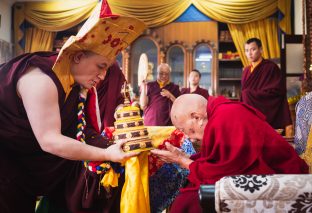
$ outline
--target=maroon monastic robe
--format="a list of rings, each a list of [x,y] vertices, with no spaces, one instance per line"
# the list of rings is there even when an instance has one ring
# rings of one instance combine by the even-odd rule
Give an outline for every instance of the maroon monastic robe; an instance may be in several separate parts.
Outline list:
[[[100,112],[101,117],[102,121],[102,131],[104,126],[105,127],[113,126],[115,120],[114,115],[116,107],[120,104],[123,104],[124,100],[121,93],[121,88],[123,84],[126,80],[124,75],[120,69],[117,63],[114,63],[109,69],[105,78],[103,82],[102,80],[97,86],[97,90],[99,102]]]
[[[106,212],[120,212],[120,197],[122,188],[124,181],[124,174],[121,175],[119,179],[118,187],[114,188],[111,188],[109,193],[103,188],[100,182],[103,176],[89,171],[80,164],[75,166],[76,167],[71,177],[72,181],[67,184],[67,189],[66,196],[69,209],[73,212],[88,212],[88,211],[105,213]],[[122,104],[124,100],[121,94],[121,88],[125,80],[125,78],[117,63],[115,63],[109,68],[104,80],[97,85],[97,90],[100,114],[102,125],[100,132],[106,127],[113,126],[115,120],[114,117],[115,108],[120,104]],[[100,135],[95,129],[88,125],[90,123],[87,116],[87,127],[85,131],[86,137],[86,142],[91,145],[107,149],[108,143],[107,139]]]
[[[181,95],[186,94],[197,94],[202,96],[206,98],[207,100],[209,96],[208,90],[202,88],[198,86],[195,91],[191,93],[190,90],[190,88],[182,88],[181,93]]]
[[[162,89],[165,89],[172,93],[173,96],[178,97],[180,94],[179,86],[171,82],[162,88],[161,89],[157,81],[152,81],[154,82],[149,82],[147,85],[147,89],[148,103],[147,107],[144,111],[144,124],[147,126],[168,126],[172,125],[172,123],[170,117],[170,113],[173,102],[168,98],[167,97],[163,97],[160,93],[161,93]]]
[[[73,166],[76,162],[64,159],[43,151],[40,147],[35,137],[31,127],[22,101],[18,96],[16,90],[16,85],[21,76],[32,66],[39,68],[52,79],[56,86],[58,91],[61,120],[61,130],[64,135],[75,138],[76,130],[77,112],[78,94],[80,89],[78,85],[74,85],[68,97],[65,102],[65,93],[57,77],[51,69],[57,56],[57,53],[38,52],[40,53],[27,54],[21,55],[2,65],[0,69],[0,171],[0,206],[1,212],[33,212],[35,207],[35,200],[37,195],[48,195],[62,190],[66,179]],[[44,126],[44,118],[42,124]]]
[[[241,83],[242,87],[241,101],[257,109],[263,113],[266,117],[267,122],[275,129],[282,129],[291,124],[292,123],[288,104],[286,94],[286,88],[285,77],[280,70],[276,64],[271,61],[263,59],[262,62],[255,67],[252,73],[250,71],[251,67],[249,66],[244,69]]]
[[[88,117],[86,117],[87,124],[87,128],[85,129],[86,139],[87,143],[94,146],[105,148],[107,147],[106,138],[104,143],[102,135],[98,134],[101,133],[105,127],[109,127],[114,125],[115,118],[114,117],[114,113],[116,108],[119,104],[123,104],[124,99],[121,94],[121,90],[122,86],[125,81],[125,78],[117,63],[114,63],[108,70],[104,80],[100,82],[97,86],[97,91],[99,108],[101,121],[102,125],[99,132],[96,131],[93,127],[89,125],[91,123]]]
[[[172,208],[170,212],[201,212],[198,195],[198,189],[201,184],[213,184],[220,179],[225,176],[245,174],[298,174],[308,173],[308,167],[304,161],[298,156],[292,146],[287,143],[265,120],[264,115],[257,110],[240,102],[232,102],[222,97],[216,98],[210,97],[208,101],[207,111],[208,123],[205,128],[201,151],[200,153],[191,157],[195,161],[190,164],[189,185],[185,188],[181,190],[180,194],[173,203]]]
[[[119,212],[119,202],[121,187],[112,190],[109,196],[99,185],[100,176],[90,172],[86,172],[80,161],[72,161],[66,160],[42,151],[34,136],[21,100],[16,96],[16,83],[23,73],[31,66],[39,67],[45,73],[50,76],[55,83],[57,87],[59,95],[59,101],[62,123],[62,133],[67,136],[75,138],[76,133],[77,117],[78,95],[81,88],[75,84],[65,103],[65,94],[59,81],[51,69],[57,56],[57,53],[43,53],[27,54],[20,56],[1,66],[0,79],[0,121],[2,124],[0,130],[0,167],[4,172],[0,173],[0,183],[6,183],[7,188],[0,188],[0,210],[2,207],[2,203],[7,203],[7,208],[11,205],[17,209],[8,209],[9,212],[29,212],[34,210],[36,195],[48,195],[49,199],[50,205],[65,205],[64,201],[67,200],[68,207],[72,210],[77,211],[87,208],[100,209],[104,212]],[[115,107],[123,101],[120,92],[122,84],[125,79],[118,65],[114,64],[109,70],[104,80],[99,84],[98,91],[98,96],[102,121],[104,126],[112,126],[114,121],[114,113]],[[92,128],[88,127],[85,133],[88,144],[103,148],[107,147],[108,141],[97,133]],[[122,186],[123,180],[121,176],[119,185]],[[20,205],[16,205],[16,199],[19,200]],[[66,190],[65,199],[63,190]],[[15,189],[19,193],[14,193]]]

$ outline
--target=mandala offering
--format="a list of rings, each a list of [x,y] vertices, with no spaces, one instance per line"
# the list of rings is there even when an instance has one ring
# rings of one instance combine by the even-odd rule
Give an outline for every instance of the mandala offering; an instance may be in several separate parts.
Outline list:
[[[152,149],[153,147],[151,139],[149,138],[147,129],[144,125],[142,117],[140,115],[140,108],[130,105],[128,87],[125,83],[122,90],[122,93],[125,99],[124,103],[124,107],[116,111],[116,120],[114,123],[115,130],[113,134],[115,140],[127,139],[129,141],[124,144],[123,149],[125,152],[139,150],[139,151],[148,150]]]

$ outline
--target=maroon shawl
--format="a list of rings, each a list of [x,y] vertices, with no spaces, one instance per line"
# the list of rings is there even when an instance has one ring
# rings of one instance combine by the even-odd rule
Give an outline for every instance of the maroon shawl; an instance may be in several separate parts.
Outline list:
[[[266,117],[267,122],[274,128],[277,129],[284,128],[292,123],[288,104],[286,94],[286,88],[285,77],[282,73],[278,66],[274,63],[268,60],[263,59],[261,63],[257,66],[255,68],[251,74],[250,70],[250,66],[246,67],[243,72],[242,81],[241,80],[242,88],[241,101],[261,111]]]
[[[182,88],[181,91],[181,95],[186,94],[197,94],[202,96],[206,98],[207,100],[209,96],[208,90],[202,88],[198,86],[195,91],[191,93],[190,90],[190,88]]]
[[[99,128],[101,133],[105,127],[113,126],[115,121],[114,114],[115,110],[118,105],[123,103],[123,98],[121,94],[121,88],[124,82],[125,82],[125,78],[122,72],[117,63],[114,63],[108,70],[104,80],[100,82],[97,86],[97,91],[99,108],[102,127]],[[88,117],[86,117],[87,123],[87,127],[85,130],[86,140],[88,144],[99,147],[103,148],[107,148],[107,140],[105,139],[89,124],[92,123]]]
[[[87,212],[91,209],[97,212],[120,212],[120,197],[124,179],[123,174],[119,179],[118,187],[110,189],[110,193],[107,193],[100,183],[103,176],[89,171],[80,164],[76,166],[72,175],[72,180],[67,185],[66,193],[67,205],[72,212]],[[125,80],[125,78],[117,63],[115,63],[109,68],[104,80],[100,82],[97,87],[100,115],[102,124],[101,131],[102,131],[104,127],[113,126],[115,120],[114,115],[115,110],[118,105],[123,103],[123,98],[121,95],[121,88]],[[104,138],[94,129],[88,125],[89,121],[87,116],[87,128],[85,129],[86,139],[87,143],[94,146],[104,148],[108,148],[108,140]]]
[[[103,82],[102,80],[97,87],[97,91],[98,95],[100,111],[100,115],[103,123],[102,128],[103,130],[103,127],[113,126],[114,121],[115,121],[114,117],[114,113],[116,108],[118,105],[123,103],[123,98],[121,94],[121,88],[123,84],[126,80],[125,77],[122,72],[117,63],[114,63],[109,69]]]

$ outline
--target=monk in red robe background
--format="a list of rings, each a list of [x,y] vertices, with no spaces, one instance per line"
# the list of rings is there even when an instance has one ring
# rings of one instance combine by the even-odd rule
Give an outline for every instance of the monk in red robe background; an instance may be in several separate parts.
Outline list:
[[[190,170],[189,183],[187,187],[180,190],[180,193],[172,205],[170,212],[201,212],[201,209],[198,196],[198,189],[201,184],[213,184],[224,176],[244,174],[299,174],[308,173],[308,166],[296,153],[292,146],[287,142],[266,122],[263,114],[254,108],[240,102],[232,102],[222,97],[215,98],[210,96],[207,103],[206,99],[201,96],[194,94],[183,95],[176,99],[172,107],[171,116],[174,125],[191,139],[202,140],[201,152],[190,157],[187,156],[178,149],[166,143],[167,150],[152,150],[151,152],[159,157],[166,162],[174,162]]]
[[[155,81],[146,83],[145,81],[141,83],[140,105],[142,110],[144,110],[144,124],[147,126],[168,126],[172,125],[170,117],[170,111],[175,98],[179,96],[180,94],[179,86],[170,81],[171,67],[167,64],[163,63],[158,66],[157,73],[157,80]]]
[[[207,99],[209,95],[208,90],[205,89],[200,87],[199,85],[201,78],[201,73],[196,69],[194,69],[190,72],[189,77],[189,81],[190,87],[188,88],[182,88],[181,90],[181,94],[196,94],[201,95]]]
[[[245,45],[245,53],[251,64],[244,69],[241,82],[242,88],[241,101],[257,109],[265,115],[268,123],[275,129],[283,129],[292,123],[291,117],[286,95],[286,83],[285,76],[276,64],[269,60],[263,59],[262,54],[262,44],[260,40],[256,38],[250,38]]]

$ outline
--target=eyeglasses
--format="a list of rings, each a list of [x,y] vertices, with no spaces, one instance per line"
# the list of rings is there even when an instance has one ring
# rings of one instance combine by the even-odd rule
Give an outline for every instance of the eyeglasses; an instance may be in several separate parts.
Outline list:
[[[169,73],[165,72],[158,72],[159,75],[168,76],[169,76]]]

